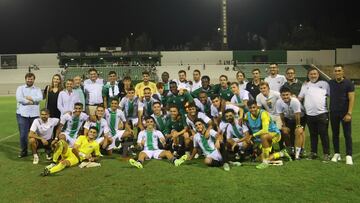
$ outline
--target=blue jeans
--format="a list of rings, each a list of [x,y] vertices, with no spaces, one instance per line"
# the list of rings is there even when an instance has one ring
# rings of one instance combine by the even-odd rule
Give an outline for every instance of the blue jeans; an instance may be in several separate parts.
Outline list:
[[[28,142],[28,134],[31,126],[33,122],[37,117],[24,117],[19,114],[16,114],[17,121],[20,134],[20,142],[21,154],[27,154]]]

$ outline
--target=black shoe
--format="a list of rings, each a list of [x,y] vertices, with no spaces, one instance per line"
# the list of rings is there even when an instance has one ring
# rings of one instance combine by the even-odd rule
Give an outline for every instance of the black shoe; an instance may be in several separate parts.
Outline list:
[[[18,158],[23,158],[29,155],[26,153],[20,153],[18,156]]]
[[[317,154],[312,152],[311,152],[308,158],[310,160],[314,160],[318,158]]]
[[[40,175],[44,177],[50,175],[50,170],[46,167],[42,173]]]

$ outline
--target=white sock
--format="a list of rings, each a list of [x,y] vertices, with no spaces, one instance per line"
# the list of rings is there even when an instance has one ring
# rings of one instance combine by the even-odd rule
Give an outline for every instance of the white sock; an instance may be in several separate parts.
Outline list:
[[[34,159],[35,158],[38,158],[38,154],[33,154]]]
[[[295,154],[295,158],[299,158],[300,152],[301,152],[301,148],[299,147],[294,148],[296,149]]]

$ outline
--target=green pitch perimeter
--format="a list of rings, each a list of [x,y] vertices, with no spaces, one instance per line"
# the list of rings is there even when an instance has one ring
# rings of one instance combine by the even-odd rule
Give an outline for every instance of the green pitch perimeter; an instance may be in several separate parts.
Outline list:
[[[42,153],[39,165],[32,165],[32,156],[22,159],[17,159],[19,138],[15,115],[16,102],[14,97],[0,97],[0,187],[0,202],[103,202],[107,201],[126,202],[239,202],[286,202],[338,202],[342,201],[351,202],[360,202],[360,125],[359,100],[357,100],[353,114],[353,132],[354,166],[347,166],[344,161],[337,163],[323,163],[319,160],[313,161],[306,160],[296,161],[290,163],[286,162],[284,166],[274,166],[264,170],[258,170],[250,163],[238,168],[232,168],[230,172],[226,172],[219,168],[211,168],[205,167],[201,160],[190,161],[179,167],[175,167],[165,160],[154,160],[146,163],[143,170],[136,169],[129,166],[128,162],[115,153],[111,158],[106,156],[102,159],[100,168],[81,169],[77,167],[69,168],[55,175],[48,177],[38,176],[47,163]],[[341,151],[344,160],[344,140],[341,136]],[[309,139],[307,135],[307,151],[309,151]],[[360,95],[360,89],[357,89],[357,95]]]

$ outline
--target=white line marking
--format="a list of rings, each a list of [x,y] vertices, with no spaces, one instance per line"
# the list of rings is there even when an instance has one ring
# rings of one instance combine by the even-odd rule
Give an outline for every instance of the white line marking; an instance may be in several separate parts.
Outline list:
[[[18,135],[18,132],[14,133],[8,136],[1,139],[0,138],[0,142],[4,141],[16,135]]]

